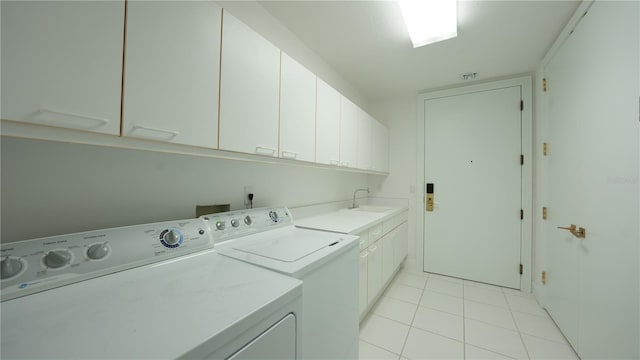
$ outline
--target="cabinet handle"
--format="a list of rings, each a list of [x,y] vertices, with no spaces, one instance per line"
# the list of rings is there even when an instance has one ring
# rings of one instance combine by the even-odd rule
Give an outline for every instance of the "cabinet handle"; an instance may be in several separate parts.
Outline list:
[[[170,140],[174,138],[179,135],[179,132],[175,131],[156,128],[139,125],[134,125],[132,128],[131,133],[133,133],[140,130],[149,132],[154,133],[159,133],[168,135],[168,138],[164,139],[165,140]],[[159,139],[155,136],[151,135],[147,135],[143,134],[138,134],[142,137],[148,138],[151,139]]]
[[[373,245],[369,247],[369,251],[374,252],[377,250],[377,246],[375,245]]]
[[[330,165],[340,165],[339,161],[338,160],[330,159],[329,162]]]
[[[74,118],[84,120],[90,120],[94,122],[94,124],[90,126],[84,123],[80,124],[74,124],[76,128],[86,128],[90,129],[92,128],[96,128],[107,125],[110,121],[107,119],[89,116],[73,113],[62,112],[48,109],[39,109],[36,113],[31,119],[41,123],[46,123],[61,124],[65,119]],[[52,115],[56,115],[59,117],[51,117],[47,118],[46,114]]]
[[[263,147],[259,147],[259,146],[255,148],[255,153],[257,154],[264,155],[268,155],[273,156],[276,154],[276,150],[274,149]]]
[[[296,159],[298,153],[294,152],[284,151],[282,151],[282,158],[292,159]]]
[[[347,167],[349,166],[349,162],[341,162],[340,161],[339,166],[343,166]]]
[[[365,249],[360,255],[361,260],[362,259],[365,259],[368,255],[368,253]]]

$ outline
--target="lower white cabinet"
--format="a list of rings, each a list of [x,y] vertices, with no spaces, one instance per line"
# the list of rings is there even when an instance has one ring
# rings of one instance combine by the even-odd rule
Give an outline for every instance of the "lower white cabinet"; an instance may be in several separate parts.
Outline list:
[[[387,279],[391,277],[394,271],[397,266],[396,261],[396,257],[394,256],[395,250],[395,246],[397,235],[397,231],[393,230],[382,237],[380,241],[382,244],[382,275],[383,279]]]
[[[407,255],[408,247],[407,238],[408,230],[406,212],[383,222],[378,222],[359,234],[361,238],[360,244],[359,303],[360,319],[362,319],[368,310],[379,297],[404,259]]]
[[[382,250],[380,246],[380,241],[377,241],[368,247],[368,252],[369,252],[367,265],[367,304],[372,303],[376,298],[383,284],[382,277]]]

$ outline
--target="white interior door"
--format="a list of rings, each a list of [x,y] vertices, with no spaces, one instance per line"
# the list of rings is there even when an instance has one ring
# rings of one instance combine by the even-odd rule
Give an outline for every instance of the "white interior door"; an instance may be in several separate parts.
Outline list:
[[[544,94],[545,120],[548,124],[550,148],[548,157],[549,195],[549,217],[546,223],[546,267],[548,278],[544,291],[545,306],[581,358],[638,358],[640,354],[639,250],[640,242],[639,218],[640,214],[638,178],[639,170],[640,20],[640,2],[596,1],[571,34],[545,67],[548,89]],[[556,227],[572,224],[586,228],[586,237],[578,238]]]
[[[522,138],[521,85],[425,100],[425,182],[434,184],[435,209],[424,212],[424,271],[520,289],[522,182],[522,169],[520,161]]]

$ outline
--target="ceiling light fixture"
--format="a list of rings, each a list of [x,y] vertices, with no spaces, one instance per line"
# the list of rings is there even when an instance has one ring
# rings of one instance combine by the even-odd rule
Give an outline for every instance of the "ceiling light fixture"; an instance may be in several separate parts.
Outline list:
[[[414,48],[456,37],[457,35],[457,0],[397,0],[399,5]]]

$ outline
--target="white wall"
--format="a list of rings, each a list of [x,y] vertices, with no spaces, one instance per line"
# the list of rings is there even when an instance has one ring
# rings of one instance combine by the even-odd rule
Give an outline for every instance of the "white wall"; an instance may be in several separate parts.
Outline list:
[[[415,191],[421,191],[421,186],[416,186],[416,108],[417,94],[409,94],[387,99],[371,102],[372,115],[388,124],[390,137],[389,142],[390,146],[389,163],[390,161],[389,175],[385,177],[377,176],[370,176],[370,186],[374,191],[376,196],[408,199],[409,205],[408,231],[409,247],[408,260],[405,266],[411,270],[418,270],[416,266],[416,209],[422,206],[416,204]]]
[[[2,170],[1,176],[2,214],[1,241],[7,242],[86,230],[191,217],[195,217],[195,205],[229,203],[232,209],[243,209],[243,185],[252,185],[255,193],[254,207],[278,205],[297,206],[328,201],[346,200],[351,198],[353,189],[367,185],[367,175],[330,170],[217,159],[94,146],[3,137],[1,142]]]

